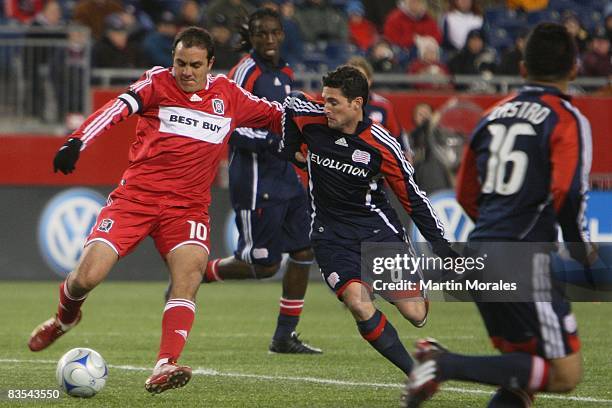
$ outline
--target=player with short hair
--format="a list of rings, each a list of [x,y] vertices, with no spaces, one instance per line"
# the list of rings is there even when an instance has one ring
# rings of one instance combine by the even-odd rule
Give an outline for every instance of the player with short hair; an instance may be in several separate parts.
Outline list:
[[[455,255],[445,239],[443,229],[427,198],[413,181],[411,166],[402,153],[399,143],[385,128],[372,122],[363,112],[368,100],[368,82],[364,75],[354,67],[342,66],[323,77],[322,102],[299,93],[288,97],[285,101],[284,133],[281,150],[287,157],[306,162],[309,176],[311,223],[310,233],[315,255],[325,281],[352,313],[360,333],[377,351],[408,375],[414,365],[411,358],[401,342],[395,329],[385,315],[374,306],[367,285],[361,276],[361,244],[365,242],[399,243],[409,245],[404,229],[383,188],[383,179],[387,181],[426,239],[432,243],[436,253],[446,256]],[[393,303],[402,315],[417,327],[423,327],[427,317],[427,302],[422,291],[412,291]],[[308,149],[305,159],[300,150],[303,143]]]
[[[269,278],[278,272],[283,253],[289,253],[287,269],[283,279],[280,309],[275,330],[269,350],[275,353],[308,354],[320,354],[321,350],[304,343],[295,332],[303,307],[313,255],[308,235],[309,223],[306,193],[293,165],[277,155],[279,136],[264,129],[237,128],[228,142],[232,148],[229,172],[231,201],[236,214],[236,225],[239,232],[238,245],[233,256],[209,261],[204,280],[208,282],[230,279],[258,279]],[[281,19],[278,13],[263,7],[250,15],[246,32],[242,33],[242,50],[249,52],[230,72],[229,76],[245,89],[260,97],[273,101],[282,102],[289,93],[293,84],[293,70],[281,59],[280,50],[284,37]]]
[[[528,83],[511,96],[492,107],[478,124],[465,151],[458,177],[457,198],[466,212],[476,223],[468,239],[477,246],[490,242],[557,242],[556,222],[560,225],[566,242],[578,243],[570,246],[571,255],[585,264],[591,263],[596,254],[589,242],[583,223],[591,162],[591,138],[589,121],[571,103],[571,98],[565,94],[569,83],[576,75],[576,46],[571,36],[561,24],[541,23],[533,29],[527,41],[521,71]],[[419,362],[407,384],[405,406],[416,407],[435,393],[440,383],[447,380],[469,381],[499,386],[488,407],[529,407],[536,392],[570,392],[580,381],[582,373],[582,360],[576,322],[569,302],[552,292],[549,275],[537,275],[539,269],[535,265],[533,271],[508,270],[508,273],[529,273],[529,280],[552,301],[476,303],[493,344],[503,354],[499,356],[466,356],[449,352],[433,339],[418,341],[416,357]]]
[[[88,147],[109,128],[134,114],[139,114],[135,141],[130,148],[129,165],[118,187],[110,194],[107,204],[101,211],[89,237],[78,265],[60,286],[60,299],[56,315],[35,329],[29,341],[29,347],[33,352],[44,349],[81,321],[81,306],[89,292],[102,282],[119,259],[129,253],[149,234],[153,239],[158,251],[168,265],[173,287],[163,312],[160,348],[153,374],[146,380],[145,387],[151,394],[186,385],[191,376],[191,368],[177,363],[193,324],[195,313],[195,299],[208,258],[209,246],[209,216],[210,190],[225,144],[236,127],[247,126],[281,132],[282,105],[255,97],[222,75],[214,76],[209,74],[214,62],[213,39],[205,29],[189,27],[177,35],[173,44],[173,68],[155,67],[149,70],[124,93],[113,99],[89,117],[72,135],[54,157],[54,170],[67,174],[73,171],[80,152]]]

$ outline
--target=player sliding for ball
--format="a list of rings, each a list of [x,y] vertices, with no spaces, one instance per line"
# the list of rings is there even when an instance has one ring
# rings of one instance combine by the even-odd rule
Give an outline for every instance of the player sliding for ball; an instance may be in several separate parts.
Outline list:
[[[412,167],[405,158],[399,143],[388,131],[365,116],[364,111],[369,92],[367,79],[357,68],[343,65],[323,78],[322,102],[301,94],[295,94],[286,98],[284,103],[285,115],[281,153],[298,164],[306,162],[310,180],[311,240],[317,261],[327,284],[352,313],[360,333],[377,351],[408,375],[413,368],[413,361],[400,340],[397,332],[385,315],[374,306],[368,286],[361,277],[361,246],[362,242],[403,243],[409,251],[408,239],[396,213],[387,199],[383,184],[386,180],[416,224],[423,236],[432,244],[434,251],[441,257],[457,256],[445,239],[443,229],[427,198],[414,182]],[[401,294],[401,298],[392,299],[399,312],[416,327],[422,327],[426,322],[428,306],[423,291],[417,290]],[[300,150],[303,143],[308,149],[305,159]]]
[[[29,347],[33,352],[45,349],[81,321],[81,306],[89,292],[102,282],[119,259],[129,253],[148,235],[152,237],[159,252],[168,265],[173,286],[163,311],[161,341],[157,360],[152,374],[145,382],[145,389],[153,394],[184,386],[191,377],[191,368],[177,362],[186,342],[194,320],[196,295],[207,263],[209,248],[209,216],[210,190],[224,147],[234,129],[239,126],[268,129],[277,133],[281,132],[282,108],[280,104],[257,98],[222,75],[214,76],[209,74],[214,62],[213,39],[205,29],[190,27],[179,33],[174,42],[172,68],[155,67],[148,71],[124,93],[112,100],[88,118],[56,154],[54,161],[55,170],[67,174],[73,171],[80,152],[108,129],[131,115],[139,114],[136,139],[130,150],[129,165],[119,186],[110,195],[107,204],[100,213],[77,266],[60,286],[58,313],[35,329],[29,341]]]

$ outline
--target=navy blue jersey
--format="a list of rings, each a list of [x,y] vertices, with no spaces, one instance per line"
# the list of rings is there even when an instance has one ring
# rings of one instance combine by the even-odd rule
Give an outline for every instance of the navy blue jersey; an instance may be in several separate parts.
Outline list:
[[[561,227],[565,241],[578,242],[588,241],[584,216],[592,152],[590,126],[588,120],[570,103],[570,98],[554,88],[538,86],[525,86],[515,94],[497,104],[486,113],[476,128],[466,149],[458,176],[457,198],[470,217],[475,220],[475,228],[468,238],[472,240],[502,239],[537,242],[553,242],[557,240],[557,222]]]
[[[275,148],[270,148],[277,145],[279,136],[262,129],[238,128],[232,135],[229,142],[232,148],[229,168],[230,194],[233,206],[237,209],[254,209],[276,204],[306,193],[292,164],[275,155]],[[270,101],[282,102],[292,89],[293,73],[286,63],[281,62],[278,67],[273,67],[263,61],[255,52],[244,57],[230,72],[229,76],[245,89],[257,96],[265,98]]]
[[[380,240],[385,236],[404,235],[404,230],[397,215],[387,198],[382,183],[386,180],[425,238],[432,243],[439,244],[446,248],[448,244],[444,237],[444,230],[429,201],[413,180],[413,169],[402,153],[399,143],[386,129],[366,118],[358,126],[355,134],[346,134],[328,127],[322,102],[313,100],[301,93],[285,99],[284,132],[280,150],[290,158],[304,143],[308,149],[307,160],[311,213],[311,238],[316,239],[319,234],[330,228],[340,238],[357,241]]]

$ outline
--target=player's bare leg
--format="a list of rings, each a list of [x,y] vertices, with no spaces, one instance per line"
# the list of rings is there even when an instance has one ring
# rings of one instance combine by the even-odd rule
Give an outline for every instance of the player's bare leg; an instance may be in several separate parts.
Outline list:
[[[551,392],[563,393],[572,391],[581,382],[583,371],[583,359],[580,351],[576,352],[563,358],[548,360],[550,367],[548,382],[546,387],[546,391]]]
[[[280,309],[277,324],[269,350],[273,353],[306,354],[322,354],[321,349],[313,347],[299,339],[298,335],[295,331],[304,305],[304,299],[308,284],[310,267],[313,263],[314,255],[310,247],[299,251],[291,252],[288,260],[287,269],[283,278],[282,291],[282,295],[280,301]]]
[[[263,279],[271,277],[278,271],[280,264],[275,264],[270,266],[256,265],[252,265],[248,263],[231,256],[213,261],[215,264],[214,276],[210,274],[212,265],[207,266],[207,272],[204,278],[204,282],[212,282],[216,280],[235,280],[258,279]]]
[[[358,329],[363,338],[367,341],[382,355],[399,368],[407,375],[411,372],[413,365],[412,359],[403,345],[400,340],[396,330],[387,319],[383,313],[376,309],[371,299],[368,291],[360,282],[350,282],[344,290],[341,295],[342,300],[351,312],[357,323]]]
[[[427,320],[428,310],[429,306],[428,301],[421,298],[422,299],[408,299],[396,301],[395,300],[394,304],[403,317],[412,323],[414,326],[419,328],[424,326]]]
[[[88,293],[104,280],[118,259],[118,255],[113,248],[102,242],[96,241],[86,246],[75,270],[70,273],[65,281],[60,284],[60,298],[57,314],[34,329],[28,343],[30,350],[37,351],[45,349],[61,336],[80,322],[81,316],[80,308]]]
[[[162,330],[158,360],[152,374],[145,383],[146,390],[152,393],[160,393],[169,389],[182,387],[187,384],[191,377],[192,371],[189,366],[179,365],[177,362],[184,347],[195,317],[195,300],[202,278],[202,273],[207,262],[208,254],[204,248],[198,245],[185,245],[177,248],[165,256],[173,284],[164,310],[162,322]]]

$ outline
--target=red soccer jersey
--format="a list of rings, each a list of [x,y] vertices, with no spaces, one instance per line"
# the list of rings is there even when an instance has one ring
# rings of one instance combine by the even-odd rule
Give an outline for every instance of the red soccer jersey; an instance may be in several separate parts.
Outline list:
[[[186,93],[177,86],[171,68],[155,67],[148,71],[124,93],[109,102],[89,117],[73,136],[83,140],[83,150],[90,145],[96,137],[112,126],[134,113],[140,116],[136,131],[136,138],[129,151],[129,165],[115,194],[133,200],[179,206],[197,203],[206,205],[210,204],[210,188],[215,176],[218,164],[230,135],[236,127],[267,128],[276,133],[281,133],[282,107],[277,103],[258,98],[243,89],[223,75],[208,76],[205,88],[195,93]]]

